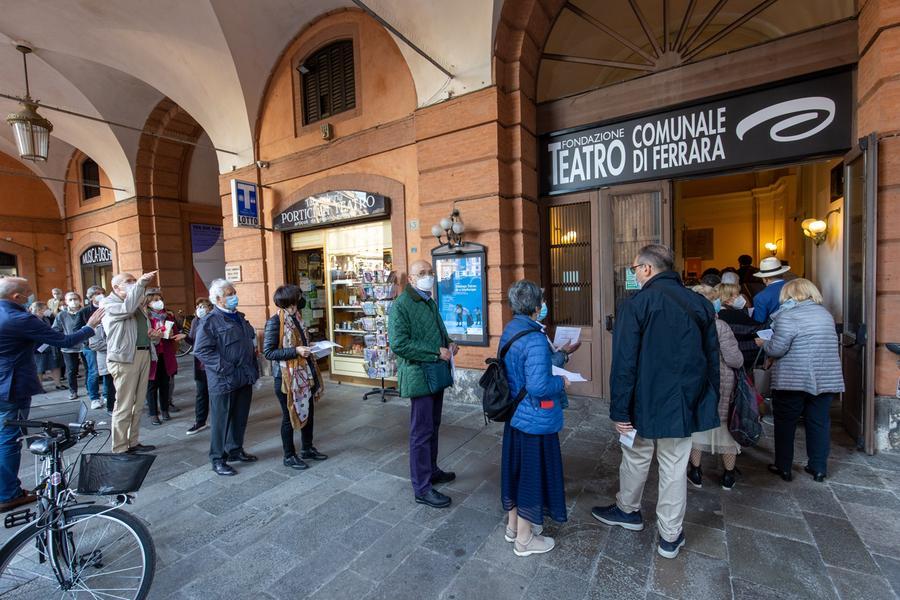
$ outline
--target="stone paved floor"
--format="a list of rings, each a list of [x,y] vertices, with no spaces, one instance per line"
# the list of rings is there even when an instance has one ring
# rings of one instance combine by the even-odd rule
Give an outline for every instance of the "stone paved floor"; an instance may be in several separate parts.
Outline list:
[[[504,600],[522,598],[565,600],[699,598],[721,599],[844,598],[895,598],[900,588],[900,457],[889,452],[870,458],[849,448],[849,440],[836,429],[827,484],[816,484],[796,466],[794,482],[784,483],[765,472],[771,440],[739,457],[743,477],[730,493],[709,482],[700,491],[690,488],[685,526],[688,544],[675,561],[656,555],[654,526],[637,533],[606,527],[590,518],[590,507],[614,501],[620,453],[602,402],[574,402],[561,435],[570,515],[567,524],[547,526],[559,547],[548,555],[517,558],[503,538],[502,513],[498,498],[501,427],[485,426],[476,406],[446,405],[441,437],[440,466],[457,471],[457,481],[442,490],[454,499],[451,510],[436,510],[414,504],[408,480],[407,403],[396,399],[386,403],[361,401],[362,388],[332,384],[317,410],[316,445],[332,457],[302,473],[283,468],[278,430],[280,415],[269,381],[255,396],[246,449],[261,458],[232,478],[215,477],[206,462],[208,435],[184,436],[193,418],[190,367],[178,375],[176,402],[186,409],[165,425],[152,428],[145,417],[142,441],[159,445],[159,456],[131,510],[148,522],[160,557],[151,597],[180,599],[251,598]],[[653,523],[656,478],[652,476],[645,493],[644,518]],[[65,398],[53,393],[36,399],[36,404],[54,403]],[[30,455],[22,475],[32,477]],[[718,472],[710,462],[706,475]]]

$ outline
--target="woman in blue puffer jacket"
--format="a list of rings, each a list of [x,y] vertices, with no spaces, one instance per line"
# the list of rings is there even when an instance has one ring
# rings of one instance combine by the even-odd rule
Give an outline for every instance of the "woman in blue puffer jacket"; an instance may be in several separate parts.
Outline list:
[[[505,423],[502,450],[501,475],[501,500],[509,518],[504,539],[514,543],[514,552],[518,557],[548,552],[556,545],[551,537],[540,536],[544,515],[562,523],[567,520],[561,455],[558,433],[563,427],[563,410],[567,405],[565,390],[569,382],[562,377],[552,375],[552,349],[540,321],[547,315],[540,288],[531,281],[521,280],[509,287],[508,298],[514,317],[506,326],[500,340],[500,349],[520,334],[524,334],[513,341],[503,359],[512,397],[517,397],[524,388],[525,393],[511,420]]]

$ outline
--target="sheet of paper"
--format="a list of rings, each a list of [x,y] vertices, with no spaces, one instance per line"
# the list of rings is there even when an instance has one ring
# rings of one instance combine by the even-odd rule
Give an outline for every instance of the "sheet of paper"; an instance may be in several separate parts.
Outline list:
[[[556,328],[555,336],[553,343],[558,349],[569,342],[576,342],[580,340],[581,328],[577,327],[568,327],[560,326]]]
[[[774,333],[772,329],[764,329],[756,332],[757,337],[767,341],[771,339]]]
[[[42,353],[46,351],[50,346],[47,344],[43,344],[37,348],[37,352]]]
[[[624,445],[629,448],[633,447],[634,442],[636,434],[636,430],[633,430],[628,433],[624,434],[620,434],[620,438],[619,439],[620,443]]]
[[[587,381],[582,375],[568,371],[559,367],[553,366],[552,369],[552,374],[556,376],[562,376],[566,378],[570,383],[579,382],[583,382]]]
[[[324,316],[324,310],[316,309],[315,308],[312,312],[312,316],[315,320],[315,318],[320,318]]]

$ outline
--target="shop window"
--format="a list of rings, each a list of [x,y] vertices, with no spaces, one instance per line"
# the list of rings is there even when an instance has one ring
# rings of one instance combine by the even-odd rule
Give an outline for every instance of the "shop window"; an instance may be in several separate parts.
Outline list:
[[[549,216],[550,232],[550,291],[553,322],[558,325],[590,326],[592,322],[592,290],[591,211],[589,202],[551,207]]]
[[[353,109],[356,105],[354,56],[352,40],[342,40],[333,43],[319,50],[310,56],[297,67],[300,77],[303,121],[304,125],[325,119],[339,113]]]
[[[100,183],[99,166],[95,161],[88,157],[81,162],[81,177],[83,200],[86,201],[100,196],[100,188],[98,187]]]

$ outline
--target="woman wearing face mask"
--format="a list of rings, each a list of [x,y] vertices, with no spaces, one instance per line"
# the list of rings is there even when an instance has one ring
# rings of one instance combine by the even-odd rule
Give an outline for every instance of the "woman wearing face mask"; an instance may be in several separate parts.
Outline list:
[[[209,413],[209,395],[208,382],[205,367],[199,359],[194,355],[194,376],[196,392],[195,401],[195,423],[187,430],[186,435],[194,435],[207,428],[207,421]],[[205,318],[214,308],[207,298],[198,298],[195,304],[195,320],[191,325],[190,330],[187,335],[187,340],[191,345],[195,345],[195,334],[199,320]]]
[[[771,377],[775,439],[775,462],[768,466],[769,471],[787,481],[791,480],[796,427],[800,416],[804,416],[808,461],[804,469],[817,482],[823,482],[827,474],[827,461],[830,443],[830,408],[836,394],[844,391],[839,345],[833,317],[823,305],[823,297],[814,284],[807,279],[799,278],[786,282],[780,292],[781,308],[774,313],[771,325],[774,334],[767,342],[759,338],[758,343],[774,361]]]
[[[721,423],[717,428],[692,434],[692,447],[687,474],[688,481],[697,488],[702,487],[701,455],[705,452],[722,455],[724,472],[720,481],[722,489],[731,490],[735,484],[735,469],[736,457],[740,452],[740,446],[731,435],[727,426],[728,410],[736,382],[734,370],[742,367],[744,359],[735,336],[729,326],[717,316],[721,314],[723,305],[715,288],[700,284],[691,289],[711,301],[717,313],[716,328],[719,344],[719,370],[720,376],[718,412]]]
[[[740,288],[737,284],[721,283],[715,289],[721,302],[721,309],[718,314],[718,318],[730,327],[738,343],[739,348],[744,358],[744,367],[748,372],[752,372],[753,366],[759,352],[756,342],[756,333],[764,326],[751,318],[746,309],[746,299],[740,292]]]
[[[263,347],[264,356],[272,362],[275,392],[282,411],[281,433],[284,457],[283,466],[303,471],[309,466],[304,460],[325,460],[327,456],[318,452],[313,443],[314,405],[322,395],[323,387],[315,357],[310,351],[308,333],[298,313],[306,304],[297,285],[284,285],[275,290],[274,303],[280,310],[266,322]],[[301,455],[297,456],[292,434],[297,428],[301,434]]]
[[[65,309],[58,313],[53,325],[54,329],[68,335],[75,333],[85,324],[80,313],[81,306],[81,296],[75,292],[71,291],[65,294]],[[78,380],[82,343],[78,347],[62,348],[62,353],[65,364],[69,391],[69,399],[73,400],[78,398]]]
[[[151,330],[165,332],[167,320],[173,323],[168,339],[160,339],[156,346],[157,360],[151,362],[146,401],[151,419],[151,425],[161,425],[160,414],[165,421],[170,420],[169,408],[170,400],[170,380],[177,372],[177,352],[178,342],[186,337],[180,331],[171,312],[166,310],[163,296],[158,288],[147,289],[146,297]]]
[[[53,382],[55,390],[63,390],[68,388],[60,383],[60,369],[59,356],[55,348],[46,346],[43,352],[39,352],[36,346],[34,355],[38,376],[42,377],[44,373],[49,372]],[[43,320],[47,325],[52,327],[53,323],[53,314],[45,302],[33,302],[28,310],[34,315]]]

